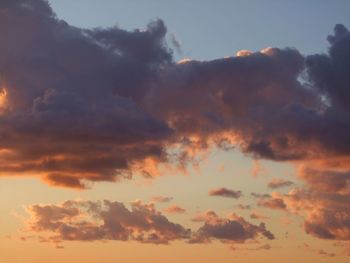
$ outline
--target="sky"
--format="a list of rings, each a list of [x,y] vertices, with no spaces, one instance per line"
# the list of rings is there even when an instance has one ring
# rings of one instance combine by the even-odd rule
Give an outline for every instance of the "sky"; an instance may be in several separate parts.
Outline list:
[[[0,0],[0,235],[1,263],[82,262],[224,262],[248,263],[253,262],[348,262],[350,254],[350,68],[350,1],[278,1],[272,0],[228,1],[92,0]]]

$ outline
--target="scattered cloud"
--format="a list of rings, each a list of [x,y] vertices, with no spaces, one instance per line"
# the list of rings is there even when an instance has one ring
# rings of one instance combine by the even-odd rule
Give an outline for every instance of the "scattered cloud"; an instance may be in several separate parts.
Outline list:
[[[218,196],[230,198],[239,199],[242,195],[242,191],[238,191],[229,189],[222,187],[224,188],[218,188],[210,190],[208,194],[210,195],[208,196]]]
[[[263,215],[255,211],[252,211],[250,214],[250,218],[252,219],[261,220],[265,220],[270,218],[268,217]]]
[[[268,187],[272,189],[283,188],[281,187],[286,187],[294,185],[295,184],[291,181],[289,181],[282,179],[273,179],[268,183]]]
[[[164,213],[165,212],[169,214],[182,214],[186,213],[186,210],[183,208],[177,205],[172,205],[164,209]]]
[[[154,196],[153,198],[152,196],[152,201],[158,203],[167,203],[172,201],[173,199],[173,197],[161,196]]]
[[[213,239],[217,239],[225,243],[243,243],[248,240],[255,240],[258,236],[262,236],[268,239],[274,239],[274,235],[266,229],[265,223],[260,223],[260,225],[255,225],[248,222],[243,218],[235,214],[231,214],[229,218],[222,218],[218,217],[216,213],[212,211],[209,211],[204,214],[196,216],[193,220],[196,221],[201,221],[205,224],[192,236],[191,243],[205,243],[209,242]]]

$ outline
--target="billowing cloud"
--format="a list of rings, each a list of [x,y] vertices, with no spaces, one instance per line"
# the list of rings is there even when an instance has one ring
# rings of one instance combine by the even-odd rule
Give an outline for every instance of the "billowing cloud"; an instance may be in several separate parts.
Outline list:
[[[204,61],[186,59],[176,63],[166,41],[167,28],[162,20],[151,21],[144,29],[129,31],[116,27],[92,29],[77,28],[58,18],[46,0],[1,0],[0,8],[0,176],[36,176],[50,185],[77,188],[85,188],[98,181],[115,181],[131,177],[136,173],[149,177],[161,175],[160,165],[174,165],[182,170],[191,162],[196,162],[199,155],[214,146],[227,150],[236,148],[258,160],[292,161],[299,166],[298,175],[306,184],[305,188],[291,191],[287,194],[266,194],[252,193],[260,207],[277,209],[304,216],[304,228],[307,233],[318,238],[350,242],[350,192],[350,33],[344,25],[335,25],[334,34],[328,37],[329,49],[324,54],[304,55],[294,48],[267,48],[257,52],[242,50],[236,56]],[[120,202],[68,201],[59,205],[35,205],[28,208],[32,217],[29,223],[30,231],[44,233],[40,238],[45,241],[60,242],[67,240],[134,240],[147,243],[168,243],[174,240],[185,240],[189,242],[209,242],[216,239],[225,242],[244,242],[262,236],[268,239],[274,239],[264,224],[255,225],[236,215],[229,218],[221,218],[211,211],[192,220],[204,223],[198,231],[192,231],[181,225],[171,222],[151,204],[133,203],[130,210]],[[241,198],[242,192],[223,188],[211,190],[208,195]],[[268,186],[273,189],[293,184],[283,179],[270,182]],[[154,197],[153,202],[169,202],[171,197]],[[262,171],[256,160],[252,174]],[[172,206],[167,212],[182,211],[180,207]],[[263,217],[252,213],[250,218],[259,219]]]
[[[284,187],[292,186],[294,183],[291,181],[286,180],[282,179],[273,179],[268,183],[268,187],[272,189],[274,189]]]
[[[171,62],[171,52],[164,43],[166,29],[164,23],[159,20],[150,23],[145,30],[126,31],[116,27],[104,29],[88,30],[76,28],[57,18],[45,0],[14,0],[0,2],[0,36],[2,40],[0,44],[0,80],[2,108],[0,118],[0,158],[0,169],[2,175],[39,175],[47,182],[54,185],[83,188],[86,181],[110,181],[130,176],[129,172],[138,168],[137,163],[152,160],[156,162],[164,160],[165,156],[163,140],[171,135],[172,131],[165,123],[144,110],[137,101],[144,93],[161,66]],[[138,169],[147,176],[148,172],[147,167]]]
[[[241,197],[243,192],[230,189],[224,188],[217,188],[209,191],[209,196],[219,196],[231,198],[237,199]]]
[[[0,175],[28,175],[38,176],[51,185],[84,188],[96,181],[115,181],[138,173],[148,177],[160,175],[159,164],[173,164],[183,170],[190,161],[195,162],[201,152],[217,145],[223,149],[238,148],[256,159],[262,158],[280,161],[295,161],[303,164],[305,168],[299,176],[315,188],[338,192],[346,189],[349,182],[350,138],[349,78],[350,62],[350,34],[344,25],[336,25],[332,36],[328,37],[330,45],[328,53],[304,56],[294,48],[266,48],[258,52],[242,51],[235,56],[215,59],[208,61],[186,60],[176,63],[165,39],[168,30],[162,20],[153,21],[143,30],[126,31],[117,27],[90,29],[77,28],[58,18],[45,0],[1,0],[0,9]],[[322,170],[314,168],[316,163],[323,163]],[[342,167],[331,165],[332,160]]]
[[[147,176],[157,175],[157,164],[178,162],[186,164],[199,151],[213,145],[221,146],[226,149],[238,145],[243,151],[256,157],[278,160],[304,160],[312,158],[325,158],[330,155],[348,155],[350,151],[349,133],[350,129],[347,88],[349,81],[349,32],[343,25],[337,25],[333,36],[329,37],[331,46],[328,54],[303,57],[296,49],[267,48],[259,52],[241,52],[238,56],[206,61],[188,60],[182,63],[175,63],[165,40],[167,29],[161,20],[151,22],[145,30],[128,31],[115,27],[90,30],[73,27],[58,18],[45,0],[14,0],[1,2],[0,35],[2,40],[0,44],[1,108],[0,168],[3,175],[38,175],[53,185],[81,188],[89,181],[111,181],[129,177],[135,171]],[[168,149],[180,145],[182,150],[176,154]],[[300,82],[301,74],[306,72],[307,79]]]

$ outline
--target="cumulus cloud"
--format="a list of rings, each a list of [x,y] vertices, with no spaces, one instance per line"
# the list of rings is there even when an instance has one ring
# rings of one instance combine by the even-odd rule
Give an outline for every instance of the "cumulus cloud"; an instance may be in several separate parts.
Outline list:
[[[260,223],[260,225],[255,225],[248,222],[243,218],[235,214],[231,214],[229,218],[220,218],[214,211],[209,211],[204,214],[200,214],[195,217],[192,221],[201,221],[205,224],[195,233],[190,241],[192,243],[202,243],[209,242],[213,239],[217,239],[225,243],[243,243],[248,240],[252,239],[256,239],[258,236],[262,236],[268,239],[274,239],[274,236],[271,232],[267,230],[264,223]]]
[[[43,233],[44,240],[55,243],[70,240],[77,241],[116,240],[124,241],[133,240],[144,243],[167,244],[171,241],[179,239],[189,238],[191,231],[178,224],[169,221],[166,217],[156,210],[153,204],[144,204],[140,201],[131,202],[131,210],[126,207],[123,203],[117,202],[105,201],[101,202],[81,201],[67,201],[58,205],[34,205],[27,208],[31,216],[27,223],[30,231],[39,233]],[[46,237],[44,233],[50,233]]]
[[[286,209],[286,205],[283,199],[283,198],[276,197],[272,197],[270,198],[263,198],[259,200],[258,205],[261,206],[273,209],[277,209],[282,210]]]
[[[0,2],[0,35],[2,40],[0,44],[0,78],[1,94],[5,96],[0,118],[1,175],[39,175],[47,182],[54,185],[81,188],[85,186],[83,181],[110,181],[129,176],[136,163],[146,160],[160,161],[165,159],[163,140],[171,135],[171,130],[165,123],[144,110],[137,101],[143,94],[161,66],[171,61],[171,52],[163,41],[167,30],[161,19],[150,23],[145,30],[126,31],[116,27],[91,30],[76,28],[57,18],[45,0],[15,0]],[[147,175],[147,168],[139,171]]]
[[[215,188],[217,189],[213,189],[208,192],[209,196],[220,196],[224,197],[237,199],[241,197],[242,196],[242,192],[241,191],[237,191],[225,188]]]
[[[280,161],[298,161],[306,166],[299,176],[315,188],[339,192],[346,190],[349,182],[350,138],[349,78],[350,62],[350,34],[344,25],[335,25],[334,34],[328,37],[330,46],[328,53],[304,56],[294,48],[267,48],[257,52],[245,51],[238,52],[237,56],[221,58],[208,61],[186,60],[176,63],[165,39],[168,30],[162,20],[153,21],[142,30],[127,31],[116,27],[92,29],[83,29],[72,26],[58,18],[46,0],[5,0],[0,5],[0,175],[37,175],[50,185],[83,188],[97,181],[114,181],[133,176],[136,172],[147,177],[160,175],[159,164],[174,164],[182,170],[191,162],[195,162],[200,153],[214,146],[224,149],[238,148],[256,159],[262,158]],[[314,166],[318,163],[323,163],[322,170]],[[331,161],[339,163],[337,167]]]

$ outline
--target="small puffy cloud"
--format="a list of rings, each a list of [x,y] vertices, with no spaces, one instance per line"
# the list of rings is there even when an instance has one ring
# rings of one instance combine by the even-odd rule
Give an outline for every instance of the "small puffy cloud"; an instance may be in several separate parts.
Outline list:
[[[264,207],[280,210],[286,210],[287,207],[284,200],[281,196],[277,194],[274,194],[270,197],[263,197],[258,200],[258,205]]]
[[[270,198],[271,196],[270,194],[260,193],[252,192],[251,195],[253,198]]]
[[[186,209],[183,208],[177,205],[172,205],[168,207],[163,210],[165,212],[169,214],[182,214],[186,213]]]
[[[241,197],[242,195],[242,191],[238,191],[230,189],[225,188],[223,187],[224,188],[219,188],[213,189],[208,192],[209,196],[219,196],[224,197],[237,199]]]
[[[248,210],[252,209],[251,205],[237,204],[239,205],[236,205],[237,208],[241,210]]]
[[[268,187],[272,189],[280,188],[285,187],[291,186],[295,184],[291,181],[280,179],[273,179],[268,183]]]
[[[318,249],[318,254],[322,256],[329,257],[333,257],[337,256],[333,253],[328,252],[322,249],[320,249],[319,251]]]
[[[269,219],[269,217],[263,215],[255,211],[253,211],[250,213],[250,217],[251,219],[262,220]]]
[[[153,196],[152,199],[153,202],[160,203],[167,203],[172,201],[173,199],[173,197],[161,196]]]

